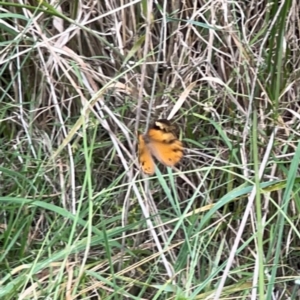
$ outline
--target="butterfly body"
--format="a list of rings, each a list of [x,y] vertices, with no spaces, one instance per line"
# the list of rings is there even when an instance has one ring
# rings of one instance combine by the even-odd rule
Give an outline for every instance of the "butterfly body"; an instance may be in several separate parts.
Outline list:
[[[182,142],[178,140],[175,132],[177,128],[167,120],[161,119],[156,121],[144,135],[140,134],[138,137],[139,141],[139,161],[142,169],[144,173],[150,175],[154,174],[155,170],[155,163],[153,159],[153,156],[161,163],[167,166],[171,167],[175,165],[180,161],[183,156],[183,147]]]

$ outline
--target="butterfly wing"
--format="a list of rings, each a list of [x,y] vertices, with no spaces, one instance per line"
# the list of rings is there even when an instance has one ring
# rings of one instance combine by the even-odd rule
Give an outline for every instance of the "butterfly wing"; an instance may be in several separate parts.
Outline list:
[[[160,162],[165,165],[171,167],[175,165],[180,161],[183,156],[183,151],[184,149],[181,141],[178,140],[175,132],[177,127],[173,125],[168,120],[160,119],[155,122],[145,135],[138,135],[139,143],[139,162],[144,173],[150,175],[154,174],[155,170],[155,164],[152,155]]]
[[[183,156],[183,147],[182,142],[178,140],[176,136],[171,132],[165,132],[160,130],[154,129],[150,129],[147,134],[146,141],[151,153],[156,157],[158,161],[167,166],[174,166],[180,161]]]
[[[146,174],[151,175],[153,175],[155,171],[155,164],[150,151],[149,148],[148,148],[143,135],[139,134],[138,139],[139,140],[138,147],[138,154],[139,162],[143,172]]]
[[[151,128],[153,129],[149,129],[148,133],[146,135],[146,142],[149,143],[152,141],[160,142],[162,143],[169,144],[173,142],[174,141],[178,140],[176,136],[173,132],[167,132],[159,129]]]
[[[182,143],[178,140],[176,140],[171,143],[167,143],[169,144],[153,141],[149,144],[149,148],[151,152],[156,158],[159,161],[163,164],[170,167],[175,165],[180,161],[183,156],[183,148]]]

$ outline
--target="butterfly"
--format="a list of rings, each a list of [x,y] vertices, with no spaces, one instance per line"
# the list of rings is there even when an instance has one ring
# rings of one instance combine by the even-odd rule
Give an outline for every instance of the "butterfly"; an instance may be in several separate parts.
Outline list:
[[[155,163],[152,157],[155,157],[158,161],[166,166],[171,167],[175,165],[180,161],[183,156],[183,146],[182,142],[178,140],[175,132],[176,130],[176,126],[172,125],[170,121],[165,119],[160,119],[154,122],[154,123],[144,135],[140,134],[138,136],[138,155],[139,161],[141,168],[144,173],[149,175],[153,175],[155,171]]]

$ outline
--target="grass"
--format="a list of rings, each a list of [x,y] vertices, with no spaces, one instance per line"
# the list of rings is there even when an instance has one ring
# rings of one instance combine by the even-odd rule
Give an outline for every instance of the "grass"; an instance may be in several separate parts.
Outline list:
[[[0,146],[0,299],[212,299],[299,299],[299,215],[300,209],[298,164],[300,157],[299,132],[299,6],[296,1],[235,1],[223,3],[216,1],[113,1],[66,1],[55,4],[49,1],[0,1],[1,14],[0,19]],[[146,176],[141,173],[136,156],[137,132],[144,132],[152,121],[159,118],[170,118],[178,126],[185,148],[185,157],[173,171],[157,163],[156,175]]]

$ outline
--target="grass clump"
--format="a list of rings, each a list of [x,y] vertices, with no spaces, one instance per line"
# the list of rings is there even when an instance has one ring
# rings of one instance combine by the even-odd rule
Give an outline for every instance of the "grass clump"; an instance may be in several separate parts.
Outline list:
[[[51,1],[0,1],[1,84],[0,103],[0,203],[0,299],[178,299],[297,299],[299,295],[299,184],[298,165],[300,157],[299,134],[299,6],[297,1],[235,1],[223,3],[216,1],[104,1],[69,1],[53,3]],[[159,164],[154,176],[146,177],[141,174],[136,156],[137,132],[144,132],[150,123],[159,118],[171,118],[179,129],[185,148],[184,158],[174,171]]]

